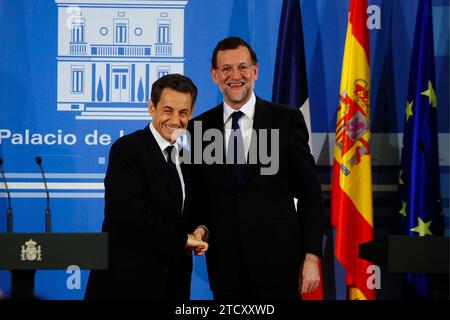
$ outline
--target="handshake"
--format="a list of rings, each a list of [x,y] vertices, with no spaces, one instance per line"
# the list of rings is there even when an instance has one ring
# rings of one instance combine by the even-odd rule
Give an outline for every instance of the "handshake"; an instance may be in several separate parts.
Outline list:
[[[204,227],[200,226],[195,229],[193,233],[187,235],[187,241],[185,247],[186,251],[190,252],[189,253],[193,250],[196,256],[200,256],[205,254],[208,249],[208,233],[207,231]]]

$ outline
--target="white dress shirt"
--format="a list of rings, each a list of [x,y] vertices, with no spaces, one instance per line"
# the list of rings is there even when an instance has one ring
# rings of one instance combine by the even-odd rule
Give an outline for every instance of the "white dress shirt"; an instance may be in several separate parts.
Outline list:
[[[182,189],[183,199],[182,210],[184,209],[185,193],[185,186],[182,171],[180,165],[179,151],[180,151],[182,147],[180,143],[179,144],[180,137],[173,145],[177,151],[177,153],[175,159],[175,163],[179,178],[181,183]],[[172,144],[162,137],[159,133],[155,128],[152,122],[149,125],[151,131],[162,152],[165,159],[167,162],[168,156],[167,151],[165,150],[167,147],[172,145]]]
[[[240,111],[244,114],[239,118],[238,123],[241,130],[242,135],[245,154],[245,159],[247,160],[249,148],[250,147],[252,132],[254,115],[255,111],[256,97],[253,91],[251,97],[239,110],[232,109],[224,100],[223,105],[224,105],[223,112],[224,125],[225,137],[225,149],[228,154],[228,144],[232,128],[232,119],[231,115],[236,111]]]

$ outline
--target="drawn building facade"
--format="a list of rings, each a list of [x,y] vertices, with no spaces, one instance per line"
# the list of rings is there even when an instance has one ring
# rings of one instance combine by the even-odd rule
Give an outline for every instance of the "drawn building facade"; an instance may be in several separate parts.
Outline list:
[[[57,67],[58,71],[57,110],[75,112],[75,118],[79,120],[139,120],[150,119],[147,110],[147,103],[150,97],[151,85],[155,80],[168,73],[183,73],[184,65],[184,11],[187,1],[173,0],[158,1],[152,0],[55,0],[58,7],[58,44]]]

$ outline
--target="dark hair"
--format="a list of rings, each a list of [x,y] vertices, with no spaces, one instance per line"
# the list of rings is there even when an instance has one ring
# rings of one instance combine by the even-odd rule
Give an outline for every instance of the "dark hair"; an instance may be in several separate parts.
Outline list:
[[[257,64],[257,58],[255,53],[251,46],[241,38],[232,36],[234,37],[229,37],[222,40],[218,42],[213,52],[212,58],[211,61],[211,65],[213,69],[217,69],[217,55],[218,51],[230,50],[231,49],[236,49],[240,46],[244,46],[245,47],[249,50],[251,58],[253,64]]]
[[[191,79],[185,76],[178,74],[167,74],[154,82],[152,86],[151,95],[151,100],[156,108],[161,96],[163,89],[170,88],[178,92],[185,93],[189,93],[192,98],[192,107],[194,106],[197,96],[197,88]]]

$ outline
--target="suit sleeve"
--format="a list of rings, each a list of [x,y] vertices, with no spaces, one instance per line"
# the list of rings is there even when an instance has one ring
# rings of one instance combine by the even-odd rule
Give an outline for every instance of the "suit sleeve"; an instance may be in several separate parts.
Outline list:
[[[135,141],[130,140],[124,141],[119,140],[111,148],[108,168],[105,180],[105,188],[106,212],[110,215],[109,220],[110,224],[109,229],[124,241],[126,241],[126,237],[135,237],[140,234],[151,240],[151,243],[164,252],[173,256],[179,253],[184,249],[187,239],[187,235],[184,224],[181,221],[171,220],[165,217],[152,206],[147,192],[148,184],[145,180],[142,166],[145,165],[138,154],[139,150]],[[154,184],[159,183],[155,181]]]
[[[321,257],[322,255],[322,236],[323,212],[321,190],[321,186],[316,174],[316,169],[315,162],[310,150],[308,143],[309,136],[303,116],[299,110],[294,110],[295,114],[291,118],[292,118],[289,135],[289,161],[291,182],[291,186],[294,197],[298,199],[298,216],[300,221],[303,249],[306,253],[311,253]]]

